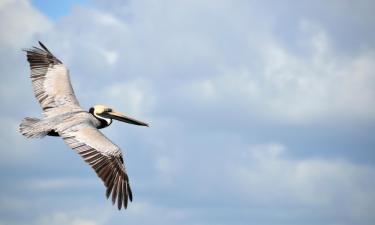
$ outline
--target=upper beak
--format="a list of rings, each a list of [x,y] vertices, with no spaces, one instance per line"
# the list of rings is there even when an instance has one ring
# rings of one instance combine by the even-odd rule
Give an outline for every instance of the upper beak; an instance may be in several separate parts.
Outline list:
[[[109,118],[114,119],[131,124],[142,126],[149,126],[148,124],[132,118],[124,115],[120,113],[115,111],[110,111],[112,112],[106,112],[102,114],[104,116]]]

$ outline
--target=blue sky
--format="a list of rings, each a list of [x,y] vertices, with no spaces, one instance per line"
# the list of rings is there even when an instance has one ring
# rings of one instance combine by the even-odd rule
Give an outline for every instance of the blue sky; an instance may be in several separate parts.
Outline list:
[[[375,129],[375,72],[374,13],[375,5],[373,1],[280,1],[204,0],[174,1],[170,0],[88,1],[44,1],[8,0],[0,3],[0,47],[2,54],[0,62],[2,81],[0,85],[1,116],[0,139],[1,148],[0,175],[2,182],[0,194],[0,225],[41,224],[105,225],[122,223],[135,224],[180,224],[184,225],[231,224],[277,225],[281,224],[370,225],[375,223],[375,217],[372,210],[375,206],[375,140],[373,136]],[[134,193],[134,200],[125,211],[118,212],[104,196],[105,189],[101,182],[77,154],[57,138],[46,138],[39,140],[28,140],[17,132],[18,123],[26,116],[40,116],[41,110],[32,93],[28,65],[22,48],[36,45],[39,39],[69,68],[74,89],[82,107],[88,109],[93,105],[103,103],[150,123],[152,127],[147,129],[115,123],[102,132],[122,148]]]
[[[33,6],[39,10],[45,15],[49,17],[51,19],[55,21],[61,18],[70,13],[71,10],[78,5],[80,6],[84,6],[88,4],[88,0],[71,0],[61,1],[57,3],[55,1],[45,0],[32,0],[31,2]]]

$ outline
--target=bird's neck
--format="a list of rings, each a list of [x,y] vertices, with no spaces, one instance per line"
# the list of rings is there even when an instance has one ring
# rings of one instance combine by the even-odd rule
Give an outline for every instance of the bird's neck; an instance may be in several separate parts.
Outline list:
[[[97,129],[101,129],[107,127],[112,123],[112,119],[108,118],[105,118],[99,115],[95,114],[93,109],[92,107],[89,111],[89,113],[91,113],[98,121],[99,122],[97,126],[96,127]]]
[[[101,129],[107,127],[112,123],[112,119],[104,118],[97,115],[94,115],[94,116],[99,122],[99,126],[98,124],[97,129]]]

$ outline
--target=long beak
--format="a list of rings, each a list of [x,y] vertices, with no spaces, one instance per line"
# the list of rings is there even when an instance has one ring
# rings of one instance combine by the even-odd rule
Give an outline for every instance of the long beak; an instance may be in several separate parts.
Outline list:
[[[106,112],[100,115],[102,115],[102,116],[117,120],[131,124],[142,126],[149,126],[148,124],[137,120],[130,117],[128,117],[118,112],[114,111],[110,112]]]

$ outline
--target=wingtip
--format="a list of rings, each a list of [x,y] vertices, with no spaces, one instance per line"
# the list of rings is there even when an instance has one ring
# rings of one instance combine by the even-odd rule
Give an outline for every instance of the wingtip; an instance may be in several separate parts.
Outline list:
[[[50,52],[46,46],[40,41],[38,41],[39,45],[45,50],[50,53]]]
[[[38,41],[39,45],[44,48],[45,48],[44,44],[40,41]]]
[[[133,198],[133,194],[131,190],[130,186],[129,184],[128,189],[129,200],[132,202]]]

